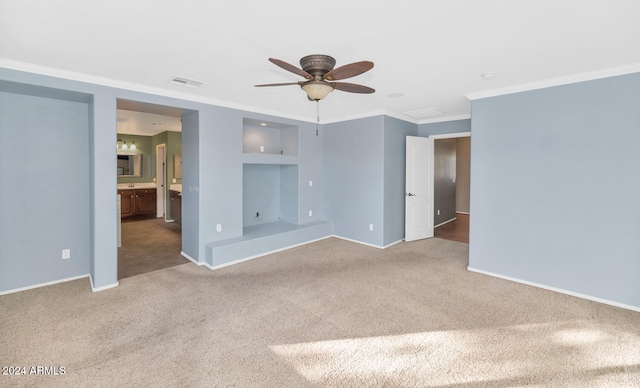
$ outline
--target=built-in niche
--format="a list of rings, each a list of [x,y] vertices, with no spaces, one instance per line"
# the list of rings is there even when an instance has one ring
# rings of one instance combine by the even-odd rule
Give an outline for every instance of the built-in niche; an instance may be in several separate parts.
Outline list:
[[[254,153],[290,155],[298,155],[298,127],[286,124],[263,121],[245,118],[243,121],[243,153]]]
[[[283,222],[295,224],[299,224],[298,213],[298,165],[260,164],[243,164],[243,227],[278,222]]]

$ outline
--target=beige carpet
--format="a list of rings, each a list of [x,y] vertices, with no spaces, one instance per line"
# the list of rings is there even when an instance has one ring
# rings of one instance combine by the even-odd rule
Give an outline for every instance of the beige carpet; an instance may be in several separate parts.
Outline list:
[[[215,271],[189,263],[125,279],[114,289],[93,293],[85,279],[0,297],[0,359],[3,366],[47,366],[65,366],[65,375],[0,376],[0,386],[94,387],[154,386],[317,387],[375,386],[404,387],[507,387],[522,386],[609,387],[640,386],[640,314],[466,271],[469,245],[440,239],[403,243],[382,251],[333,238]]]

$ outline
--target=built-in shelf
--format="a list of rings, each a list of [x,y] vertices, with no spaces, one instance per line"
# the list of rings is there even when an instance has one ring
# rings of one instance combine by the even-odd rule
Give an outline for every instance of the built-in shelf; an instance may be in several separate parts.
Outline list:
[[[298,127],[287,124],[264,121],[253,119],[243,118],[243,153],[247,154],[268,155],[293,156],[298,155],[298,143],[299,139],[298,132]]]
[[[284,155],[262,154],[243,154],[243,164],[268,164],[291,165],[295,165],[299,164],[299,157],[292,155]]]
[[[297,165],[267,164],[243,164],[243,223],[244,227],[279,221],[298,224],[299,220],[298,197],[299,186]]]

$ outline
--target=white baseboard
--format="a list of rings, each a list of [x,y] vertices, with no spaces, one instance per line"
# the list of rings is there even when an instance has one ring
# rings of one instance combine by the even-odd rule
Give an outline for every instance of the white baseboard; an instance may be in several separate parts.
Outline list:
[[[385,249],[392,246],[400,243],[404,241],[404,239],[399,240],[391,243],[384,246],[380,246],[348,238],[336,235],[332,235],[331,237],[334,237],[343,240],[367,246],[372,247],[379,249]]]
[[[301,246],[329,238],[334,236],[327,236],[297,244],[278,249],[248,257],[236,260],[231,262],[218,265],[214,266],[209,264],[205,262],[204,265],[208,268],[214,270],[226,267],[232,265],[244,262],[275,253]]]
[[[458,218],[455,217],[451,219],[434,226],[434,228],[437,228],[438,227],[454,221]]]
[[[93,279],[92,279],[91,275],[89,275],[92,291],[93,292],[97,292],[105,290],[116,287],[120,284],[116,281],[115,283],[104,286],[98,287],[94,287]]]
[[[544,285],[520,279],[493,273],[473,268],[468,266],[467,269],[470,271],[494,277],[539,288],[564,294],[609,305],[633,311],[640,312],[640,307],[624,304],[603,299],[566,290],[554,287]]]
[[[332,235],[331,237],[334,237],[343,240],[371,247],[379,249],[384,249],[385,247],[380,246],[352,239],[336,235]]]
[[[402,239],[397,241],[396,241],[386,245],[381,248],[384,249],[385,249],[397,244],[404,242],[404,239]]]
[[[0,295],[5,295],[13,293],[37,288],[56,284],[71,281],[80,279],[88,277],[90,278],[90,273],[85,275],[81,275],[73,277],[57,280],[33,285],[4,291],[0,292]]]
[[[199,266],[201,266],[205,264],[204,262],[200,262],[195,259],[191,257],[183,251],[180,252],[181,255],[195,264]]]

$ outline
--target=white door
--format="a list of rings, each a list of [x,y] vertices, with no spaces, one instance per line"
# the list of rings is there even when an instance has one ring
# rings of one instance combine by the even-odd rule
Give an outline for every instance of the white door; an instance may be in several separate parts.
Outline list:
[[[165,153],[165,145],[161,144],[156,146],[156,165],[157,203],[157,218],[165,217],[165,207],[166,205],[165,196],[166,190],[165,192],[166,171],[165,164],[166,160]]]
[[[425,238],[434,237],[434,139],[430,138],[407,136],[406,141],[406,179],[405,202],[405,241],[412,241]]]

